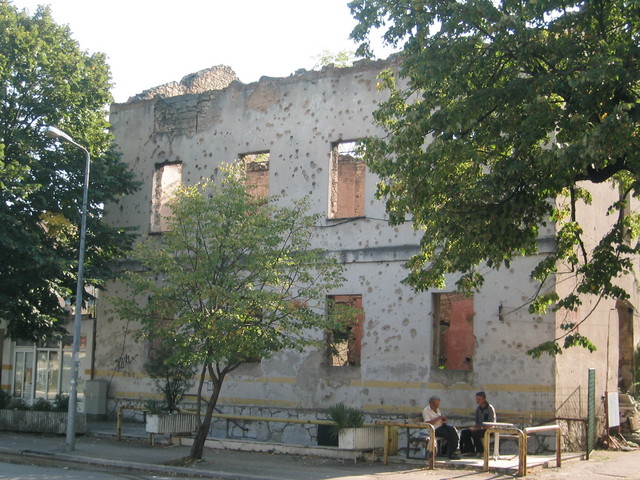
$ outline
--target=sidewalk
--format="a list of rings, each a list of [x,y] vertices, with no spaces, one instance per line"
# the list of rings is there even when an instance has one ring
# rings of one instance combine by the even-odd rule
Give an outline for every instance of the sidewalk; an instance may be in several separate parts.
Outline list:
[[[106,466],[182,476],[194,475],[209,478],[243,480],[327,480],[331,479],[350,480],[381,480],[448,479],[481,480],[514,478],[511,474],[483,473],[476,469],[444,468],[439,467],[432,471],[425,469],[421,462],[383,465],[379,462],[351,462],[317,457],[205,449],[203,461],[187,467],[181,466],[181,460],[189,454],[189,446],[150,446],[146,444],[146,433],[143,425],[127,423],[123,426],[123,442],[115,441],[115,422],[101,422],[88,424],[89,434],[77,437],[75,450],[71,453],[65,450],[63,436],[0,432],[0,453],[20,455],[26,459],[44,458],[85,464]],[[564,461],[561,469],[550,468],[530,470],[526,478],[541,479],[640,479],[640,449],[632,452],[594,452],[590,461]]]

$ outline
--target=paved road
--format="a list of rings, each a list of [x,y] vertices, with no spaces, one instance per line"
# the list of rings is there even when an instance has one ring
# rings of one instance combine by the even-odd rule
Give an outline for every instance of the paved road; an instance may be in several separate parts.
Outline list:
[[[111,468],[103,469],[87,465],[71,464],[51,459],[38,459],[12,458],[11,455],[0,454],[0,479],[23,480],[177,480],[188,478]],[[640,451],[634,452],[596,452],[590,461],[574,461],[565,463],[561,469],[537,469],[529,472],[526,478],[533,480],[640,480]],[[295,472],[293,476],[283,477],[304,480],[311,478],[324,478],[328,480],[482,480],[516,480],[512,475],[463,470],[446,470],[440,469],[431,471],[420,468],[410,468],[399,471],[392,471],[363,474],[347,468],[335,476],[331,474],[318,476],[313,467],[313,462],[301,461],[302,465],[306,464],[310,469]],[[254,478],[277,478],[267,471],[252,471]],[[6,461],[29,461],[27,464],[3,463]],[[45,463],[51,465],[35,465],[31,462]],[[253,470],[250,464],[248,470]]]
[[[68,467],[49,467],[25,464],[15,464],[0,462],[0,479],[23,480],[121,480],[144,480],[152,478],[131,474],[121,474],[113,472],[108,472],[104,473],[84,470],[72,469]]]
[[[117,442],[111,438],[86,436],[77,441],[75,452],[67,452],[60,436],[0,432],[0,462],[21,462],[24,467],[0,464],[0,479],[52,480],[63,479],[118,479],[145,480],[171,478],[183,478],[187,475],[204,476],[211,479],[240,480],[470,480],[513,480],[513,475],[493,472],[487,473],[452,465],[448,468],[440,467],[432,471],[425,469],[423,463],[400,463],[385,465],[379,462],[348,462],[303,455],[284,455],[223,450],[205,449],[203,461],[185,467],[181,461],[189,452],[189,446],[152,446],[138,441]],[[595,451],[589,461],[563,461],[562,469],[534,469],[528,472],[527,478],[534,480],[640,480],[640,449],[631,452]]]

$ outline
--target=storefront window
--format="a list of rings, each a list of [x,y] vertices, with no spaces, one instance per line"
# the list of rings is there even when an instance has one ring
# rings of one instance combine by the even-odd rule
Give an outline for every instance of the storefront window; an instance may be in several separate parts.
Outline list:
[[[68,394],[71,377],[72,361],[72,336],[66,336],[62,343],[58,341],[49,341],[39,346],[17,343],[14,360],[13,396],[22,398],[29,402],[39,398],[53,400],[57,394]],[[79,353],[80,361],[86,356],[86,337],[82,336],[80,342],[80,349]],[[79,374],[78,383],[78,392],[79,398],[83,398],[84,386],[84,379]]]

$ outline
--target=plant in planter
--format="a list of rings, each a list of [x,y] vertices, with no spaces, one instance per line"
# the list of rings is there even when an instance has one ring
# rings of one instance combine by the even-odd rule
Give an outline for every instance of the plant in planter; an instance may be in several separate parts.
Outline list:
[[[329,418],[336,424],[331,427],[331,435],[338,438],[338,444],[339,448],[358,450],[367,449],[382,448],[384,444],[384,437],[382,427],[364,427],[364,412],[358,409],[347,407],[342,403],[338,403],[329,408]]]
[[[153,380],[157,389],[163,396],[163,407],[166,412],[173,413],[178,411],[178,405],[183,398],[185,394],[193,384],[193,378],[196,371],[194,366],[186,366],[175,361],[173,357],[171,348],[167,346],[162,346],[154,352],[154,353],[144,366],[145,370]]]
[[[31,406],[30,410],[35,411],[49,412],[52,411],[52,405],[49,401],[44,398],[37,398]]]
[[[0,389],[0,409],[6,409],[8,405],[12,398],[10,393],[4,390]]]
[[[65,434],[68,416],[68,395],[57,395],[52,403],[43,398],[36,399],[30,407],[23,398],[13,398],[6,392],[1,392],[0,397],[0,430],[5,431]],[[77,413],[76,418],[76,433],[84,433],[86,429],[86,418],[85,414]]]
[[[336,424],[331,426],[331,434],[333,438],[337,437],[341,429],[362,427],[364,422],[364,413],[360,410],[346,406],[341,402],[329,407],[329,418]]]
[[[51,411],[58,412],[68,412],[69,404],[69,395],[61,394],[57,394],[51,406]]]
[[[157,389],[163,396],[163,401],[159,402],[152,400],[145,402],[145,408],[150,412],[147,416],[146,428],[147,432],[164,434],[193,432],[197,426],[196,415],[179,413],[178,406],[187,391],[193,385],[194,367],[187,366],[177,363],[172,356],[170,347],[164,346],[158,349],[145,365],[144,368],[153,380]]]
[[[26,411],[30,410],[30,408],[26,401],[22,398],[10,398],[6,404],[5,409],[9,410],[20,411]]]

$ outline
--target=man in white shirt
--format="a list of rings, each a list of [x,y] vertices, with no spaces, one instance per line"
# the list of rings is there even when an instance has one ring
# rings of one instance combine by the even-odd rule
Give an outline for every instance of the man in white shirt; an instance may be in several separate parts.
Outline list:
[[[459,459],[458,448],[459,438],[457,430],[452,426],[447,424],[448,418],[441,413],[439,408],[440,402],[440,398],[437,396],[432,396],[429,400],[429,405],[425,407],[422,413],[423,419],[425,423],[429,423],[433,425],[435,429],[435,433],[437,437],[441,437],[447,439],[447,451],[450,459]]]

